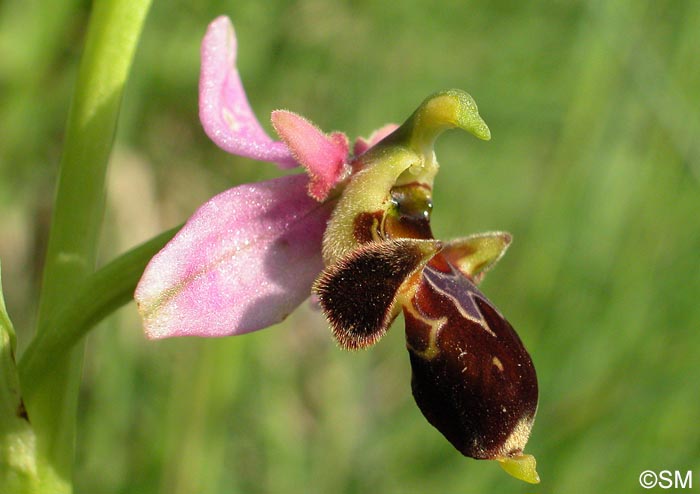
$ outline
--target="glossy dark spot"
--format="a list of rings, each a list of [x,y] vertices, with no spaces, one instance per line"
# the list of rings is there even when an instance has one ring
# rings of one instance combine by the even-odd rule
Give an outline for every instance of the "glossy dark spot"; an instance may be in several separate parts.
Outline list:
[[[387,211],[384,222],[383,231],[387,238],[409,238],[428,239],[433,237],[430,225],[430,216],[433,208],[430,188],[424,184],[412,183],[406,185],[398,186],[391,189],[391,195],[392,207]]]

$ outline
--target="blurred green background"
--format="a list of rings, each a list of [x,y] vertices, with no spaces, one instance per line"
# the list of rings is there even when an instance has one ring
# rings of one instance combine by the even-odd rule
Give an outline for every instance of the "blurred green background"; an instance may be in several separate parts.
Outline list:
[[[198,49],[207,24],[218,14],[232,17],[239,37],[239,67],[253,107],[268,129],[268,112],[281,106],[303,114],[327,130],[342,129],[351,136],[366,135],[388,121],[400,122],[430,93],[453,86],[473,94],[494,137],[486,144],[458,131],[443,136],[436,149],[443,168],[435,187],[434,232],[444,238],[493,229],[512,231],[515,243],[482,287],[518,331],[532,355],[540,380],[540,410],[527,450],[537,457],[542,484],[534,488],[506,476],[495,463],[464,459],[423,418],[411,398],[409,365],[400,318],[384,340],[368,351],[347,354],[336,347],[321,315],[305,305],[280,326],[237,338],[148,342],[144,338],[132,303],[89,335],[80,408],[76,492],[125,493],[322,493],[641,492],[637,477],[644,469],[694,470],[693,487],[700,485],[700,4],[690,1],[414,1],[154,1],[125,96],[111,167],[102,259],[106,260],[184,219],[206,198],[235,184],[277,176],[276,168],[227,155],[207,140],[197,120]],[[23,348],[29,340],[66,115],[89,12],[88,1],[6,1],[0,5],[0,251],[6,300]]]

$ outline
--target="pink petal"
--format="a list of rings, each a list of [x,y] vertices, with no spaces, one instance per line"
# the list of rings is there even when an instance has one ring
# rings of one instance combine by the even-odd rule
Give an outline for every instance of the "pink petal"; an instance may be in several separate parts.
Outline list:
[[[319,204],[306,194],[307,176],[293,175],[259,183],[242,185],[219,194],[203,205],[164,249],[151,260],[137,288],[135,296],[148,337],[152,339],[188,335],[212,337],[240,334],[261,329],[281,321],[310,294],[312,282],[322,269],[321,240],[333,204]]]
[[[282,110],[272,111],[271,119],[273,126],[278,134],[291,151],[295,159],[305,167],[311,179],[309,187],[309,194],[319,201],[323,201],[336,183],[343,177],[347,160],[349,145],[347,138],[343,133],[335,132],[329,135],[324,134],[319,128],[304,118],[294,113]]]
[[[373,132],[368,139],[358,137],[354,145],[354,156],[358,156],[365,153],[369,149],[396,130],[400,126],[396,124],[390,123]]]
[[[236,65],[237,44],[234,29],[228,17],[222,16],[214,20],[209,26],[201,47],[201,67],[199,89],[199,103],[200,119],[205,131],[215,144],[230,153],[262,161],[277,162],[282,169],[298,166],[285,144],[281,142],[272,140],[261,126],[254,114],[247,99]]]

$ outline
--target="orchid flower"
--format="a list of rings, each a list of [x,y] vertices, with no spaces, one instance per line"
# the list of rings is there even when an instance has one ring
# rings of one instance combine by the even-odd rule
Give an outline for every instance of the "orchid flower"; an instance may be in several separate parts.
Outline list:
[[[445,242],[434,238],[430,226],[433,181],[439,167],[433,148],[436,138],[446,129],[461,128],[486,141],[491,135],[471,96],[460,90],[441,91],[427,98],[402,126],[386,125],[366,139],[357,139],[350,154],[349,139],[341,132],[326,134],[303,117],[287,111],[274,111],[270,120],[281,140],[273,140],[262,128],[249,105],[235,63],[237,42],[229,19],[222,16],[211,23],[203,41],[200,86],[200,117],[205,131],[218,146],[232,154],[275,163],[281,168],[303,167],[306,173],[238,186],[217,195],[199,208],[170,243],[151,260],[134,294],[149,338],[184,336],[218,337],[255,331],[279,322],[314,292],[340,346],[349,349],[367,348],[380,339],[400,312],[404,314],[407,344],[413,373],[412,394],[425,417],[466,457],[498,460],[507,472],[528,482],[539,482],[533,456],[522,454],[534,420],[538,401],[537,379],[532,361],[514,329],[477,287],[486,272],[502,257],[512,238],[505,232],[488,232]]]

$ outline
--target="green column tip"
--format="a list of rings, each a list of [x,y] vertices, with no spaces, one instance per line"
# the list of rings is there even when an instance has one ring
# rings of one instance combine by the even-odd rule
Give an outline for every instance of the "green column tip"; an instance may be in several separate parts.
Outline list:
[[[418,110],[416,126],[433,129],[439,132],[451,128],[460,128],[483,140],[489,140],[491,136],[489,128],[479,114],[477,105],[471,95],[461,89],[451,89],[433,94],[426,99]]]
[[[434,142],[443,131],[455,128],[460,128],[470,133],[481,140],[490,140],[491,136],[489,128],[479,114],[477,106],[473,98],[465,91],[458,89],[451,89],[435,93],[425,99],[411,116],[385,143],[389,145],[401,144],[408,145],[420,154],[431,155]]]

